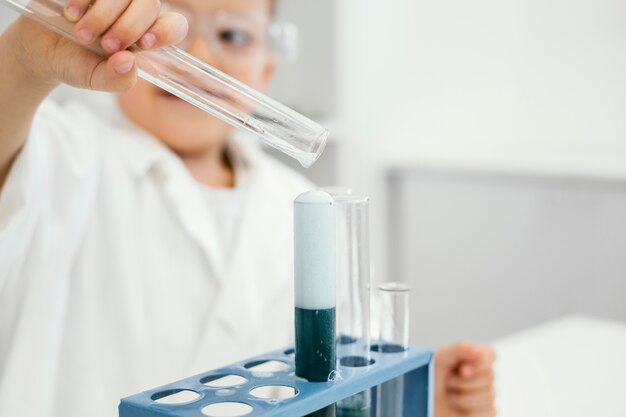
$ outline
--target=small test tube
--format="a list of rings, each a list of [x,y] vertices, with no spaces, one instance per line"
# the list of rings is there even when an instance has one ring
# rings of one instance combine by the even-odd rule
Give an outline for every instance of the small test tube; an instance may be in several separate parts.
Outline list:
[[[329,194],[319,190],[314,190],[302,194],[295,199],[294,206],[294,250],[295,296],[295,353],[296,375],[311,382],[326,382],[333,377],[336,369],[336,250],[336,232],[334,200]],[[308,416],[311,417],[335,417],[335,406],[331,405]]]
[[[400,354],[407,351],[409,347],[410,288],[407,284],[395,282],[389,282],[378,285],[378,291],[380,307],[380,337],[376,350],[382,353],[391,354]],[[402,417],[404,413],[404,375],[377,386],[377,408],[379,417]]]

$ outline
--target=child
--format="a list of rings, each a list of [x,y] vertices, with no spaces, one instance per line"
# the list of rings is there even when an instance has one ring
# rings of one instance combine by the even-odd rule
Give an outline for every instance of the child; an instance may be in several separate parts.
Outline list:
[[[154,0],[70,0],[65,9],[66,18],[76,23],[74,34],[86,44],[101,36],[101,46],[112,55],[105,60],[26,19],[20,18],[0,36],[0,287],[0,416],[115,416],[118,398],[289,343],[292,330],[292,210],[293,197],[312,186],[256,148],[232,138],[232,128],[136,77],[135,56],[124,49],[136,42],[145,49],[182,42],[189,52],[257,89],[265,89],[273,74],[276,57],[269,47],[268,32],[274,5],[270,0],[179,0],[169,5],[189,17],[189,28],[181,13],[162,11]],[[437,371],[445,383],[437,391],[446,415],[485,415],[492,410],[488,394],[492,359],[489,348],[458,344],[444,352]],[[114,120],[107,120],[75,102],[62,107],[44,99],[60,82],[89,89],[119,92]]]

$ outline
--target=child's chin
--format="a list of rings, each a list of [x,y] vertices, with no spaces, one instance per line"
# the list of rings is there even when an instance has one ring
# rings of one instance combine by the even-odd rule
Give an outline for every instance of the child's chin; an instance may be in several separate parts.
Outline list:
[[[183,134],[173,137],[164,137],[158,138],[161,142],[173,151],[181,156],[199,154],[205,153],[216,147],[220,147],[224,145],[226,141],[213,136],[204,136],[200,137],[196,135],[191,135],[185,136]]]

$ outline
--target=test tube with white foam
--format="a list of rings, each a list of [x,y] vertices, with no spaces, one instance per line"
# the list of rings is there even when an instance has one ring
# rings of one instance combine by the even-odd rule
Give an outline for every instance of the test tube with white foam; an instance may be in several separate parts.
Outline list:
[[[334,199],[327,193],[319,190],[314,190],[302,194],[295,199],[294,206],[295,319],[295,353],[296,375],[311,382],[326,382],[332,377],[336,367],[336,348],[335,344],[336,328],[336,232]],[[335,410],[333,405],[310,415],[313,416],[334,416]]]
[[[409,305],[410,287],[406,284],[395,282],[387,282],[378,286],[380,309],[380,342],[374,349],[385,354],[401,354],[409,349]],[[404,413],[404,377],[400,376],[378,386],[377,405],[379,417],[402,417]]]

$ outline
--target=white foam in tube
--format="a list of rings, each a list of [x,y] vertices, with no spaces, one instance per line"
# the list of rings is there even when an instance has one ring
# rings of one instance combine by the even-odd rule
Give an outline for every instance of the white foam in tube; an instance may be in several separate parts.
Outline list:
[[[335,307],[336,303],[336,265],[336,247],[335,210],[333,198],[327,193],[320,190],[312,190],[298,196],[294,203],[294,218],[295,306],[304,309],[326,309]]]

